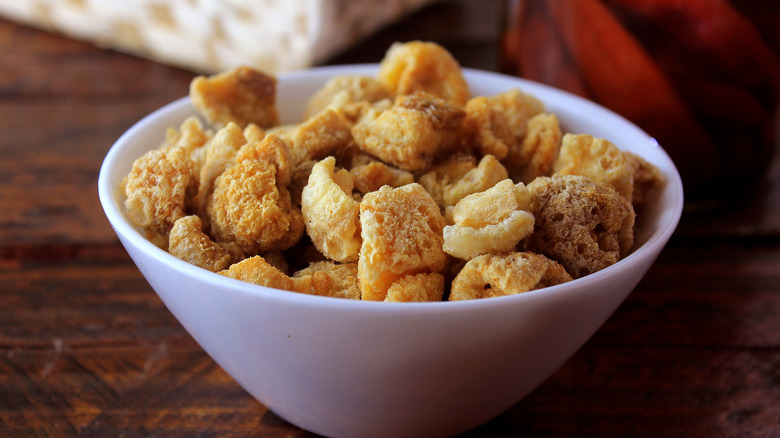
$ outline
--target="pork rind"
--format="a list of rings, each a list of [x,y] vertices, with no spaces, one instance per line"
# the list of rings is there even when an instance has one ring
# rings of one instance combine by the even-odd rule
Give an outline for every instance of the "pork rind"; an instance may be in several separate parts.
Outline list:
[[[443,251],[459,259],[468,260],[483,254],[507,252],[511,251],[526,237],[533,231],[534,216],[527,211],[531,209],[529,190],[521,183],[516,186],[510,179],[505,179],[486,191],[470,195],[462,199],[451,211],[454,224],[445,226],[443,233],[444,240]]]
[[[243,132],[239,126],[234,123],[229,122],[225,127],[217,131],[212,140],[206,145],[204,159],[199,171],[199,186],[197,198],[198,212],[201,216],[206,217],[206,205],[209,197],[213,191],[214,182],[218,176],[222,174],[225,170],[235,164],[235,157],[239,149],[247,143],[246,139]]]
[[[391,109],[385,111],[371,110],[352,127],[352,135],[359,148],[385,162],[408,171],[425,170],[430,167],[440,148],[453,141],[465,114],[461,109],[452,106],[432,95],[424,93],[417,93],[413,95],[399,97]]]
[[[355,189],[363,195],[376,190],[385,185],[392,187],[399,187],[414,182],[414,175],[410,172],[402,170],[378,161],[371,161],[371,162],[353,167],[349,171],[352,177]]]
[[[325,109],[306,121],[287,130],[287,132],[279,133],[280,137],[284,139],[289,146],[292,160],[295,165],[310,160],[318,161],[330,155],[337,156],[347,148],[352,141],[351,127],[332,109]]]
[[[491,109],[504,115],[508,126],[518,140],[522,140],[526,135],[528,121],[533,117],[545,111],[544,104],[534,96],[527,94],[516,88],[491,96],[487,97]]]
[[[435,95],[456,106],[463,107],[470,97],[470,92],[458,63],[447,50],[435,43],[416,41],[404,43],[396,43],[391,46],[381,62],[378,80],[382,83],[393,93],[399,95],[411,94],[421,91]]]
[[[276,96],[276,78],[254,69],[246,67],[238,67],[210,77],[198,76],[191,82],[189,94],[193,105],[210,123],[218,127],[226,126],[230,122],[234,122],[243,129],[251,123],[255,124],[262,128],[268,128],[279,124],[279,118],[275,102]]]
[[[257,255],[245,259],[232,265],[227,269],[219,271],[218,274],[231,278],[262,286],[296,292],[311,294],[317,294],[313,287],[313,275],[304,275],[297,277],[290,277],[266,261],[262,256]]]
[[[624,151],[623,154],[627,158],[634,168],[634,174],[632,203],[636,214],[640,215],[645,209],[649,200],[650,193],[655,189],[662,187],[665,183],[665,178],[658,168],[648,162],[643,158],[630,152]]]
[[[596,182],[608,184],[614,187],[616,191],[628,201],[632,203],[633,193],[634,167],[631,161],[613,144],[606,139],[596,138],[587,134],[566,134],[563,138],[559,154],[553,165],[553,171],[559,175],[580,175],[588,177]]]
[[[197,191],[198,183],[193,170],[194,164],[186,147],[174,145],[151,150],[135,161],[130,172],[123,182],[126,212],[129,220],[146,231],[148,237],[160,245],[167,246],[165,239],[176,220],[187,215],[192,209],[193,199]]]
[[[340,298],[359,300],[361,296],[358,280],[358,272],[357,263],[338,263],[330,261],[322,261],[312,263],[307,267],[296,272],[293,276],[297,278],[300,277],[311,276],[316,284],[314,288],[318,295]]]
[[[236,242],[247,255],[254,255],[275,249],[286,249],[295,244],[303,233],[305,228],[301,212],[292,206],[289,192],[283,187],[278,187],[276,181],[276,167],[268,161],[246,159],[227,169],[215,180],[213,193],[209,198],[207,209],[212,235],[217,242]]]
[[[270,134],[257,141],[257,140],[249,142],[243,146],[237,151],[235,161],[238,163],[248,160],[255,160],[262,161],[273,164],[276,169],[276,173],[275,177],[277,185],[281,187],[287,187],[291,182],[294,171],[293,161],[291,155],[285,142],[275,135]]]
[[[172,127],[168,128],[165,135],[164,146],[173,146],[182,147],[192,155],[197,153],[196,151],[205,145],[211,139],[214,134],[210,130],[204,129],[202,124],[198,118],[194,116],[190,116],[180,125],[179,129]],[[199,169],[198,164],[194,168]],[[195,157],[190,156],[195,161]]]
[[[635,215],[631,204],[610,185],[596,182],[587,177],[575,175],[536,178],[528,187],[532,195],[532,210],[536,220],[534,232],[527,239],[528,250],[543,254],[563,265],[572,277],[579,278],[610,266],[627,254],[633,244],[633,228]]]
[[[466,106],[466,116],[463,126],[464,135],[466,136],[469,147],[475,150],[481,155],[490,154],[501,160],[506,157],[510,148],[514,148],[517,141],[515,134],[510,127],[509,122],[505,113],[494,108],[487,97],[479,96],[469,100]]]
[[[313,166],[308,183],[303,189],[301,197],[301,209],[306,226],[307,233],[318,250],[329,259],[344,262],[357,261],[361,245],[360,210],[360,204],[352,198],[352,179],[348,171],[342,170],[335,172],[335,157],[328,157]]]
[[[453,280],[449,300],[456,301],[512,295],[559,284],[572,280],[572,278],[560,264],[542,255],[529,252],[515,252],[506,254],[488,254],[479,256],[468,261]]]
[[[469,195],[487,190],[508,177],[507,171],[493,155],[486,155],[481,158],[478,164],[474,165],[474,158],[470,156],[456,155],[449,160],[433,167],[431,171],[420,177],[419,182],[433,197],[442,210],[455,205],[462,199]]]
[[[442,234],[445,223],[438,206],[427,192],[417,182],[397,188],[383,187],[366,195],[360,205],[361,236],[363,241],[358,262],[358,275],[361,289],[362,299],[381,301],[385,299],[392,284],[404,277],[424,273],[440,272],[445,268],[446,256],[442,249],[443,239]]]
[[[508,154],[502,162],[515,182],[529,183],[539,176],[548,176],[552,174],[553,164],[558,156],[561,144],[562,132],[557,118],[554,114],[542,113],[534,116],[527,122],[523,139],[515,147],[510,149]]]
[[[302,119],[307,120],[327,108],[331,109],[348,120],[355,121],[367,107],[369,104],[386,99],[392,99],[393,95],[387,87],[375,78],[361,75],[341,75],[331,79],[311,97],[307,104]]]
[[[210,237],[204,233],[201,219],[195,215],[190,215],[178,219],[174,224],[169,235],[168,249],[169,253],[193,265],[215,272],[225,269],[232,263],[239,261],[244,258],[243,253],[234,243],[223,243],[219,244],[212,241]]]
[[[441,301],[443,297],[445,284],[445,277],[439,273],[422,273],[414,275],[407,275],[397,280],[389,287],[384,302],[430,302]]]

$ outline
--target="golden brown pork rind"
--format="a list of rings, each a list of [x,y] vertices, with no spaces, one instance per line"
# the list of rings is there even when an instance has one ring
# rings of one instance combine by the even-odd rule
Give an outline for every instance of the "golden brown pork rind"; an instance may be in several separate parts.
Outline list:
[[[453,155],[450,159],[432,167],[430,171],[420,177],[419,182],[432,196],[443,211],[456,204],[462,199],[469,195],[487,190],[508,177],[508,173],[502,164],[492,155],[484,155],[476,165],[473,155]]]
[[[577,175],[538,177],[528,187],[532,194],[532,210],[536,220],[535,230],[527,240],[528,249],[545,255],[563,265],[572,277],[578,278],[608,267],[627,254],[633,244],[633,228],[635,216],[632,206],[626,199],[618,194],[611,185],[598,183],[586,177]]]
[[[622,196],[631,203],[633,196],[634,166],[618,148],[608,140],[594,137],[588,134],[564,134],[561,147],[557,158],[553,164],[554,173],[560,175],[580,175],[585,176],[597,182],[611,185]]]
[[[516,88],[487,97],[487,98],[492,109],[504,115],[509,128],[518,140],[522,140],[526,135],[528,121],[533,117],[545,111],[544,104],[534,96],[527,94]]]
[[[442,233],[445,223],[438,206],[428,193],[417,182],[397,188],[383,187],[366,195],[360,205],[361,236],[363,241],[358,262],[358,274],[363,300],[384,300],[391,285],[401,278],[411,274],[440,272],[445,268],[446,256],[442,249],[443,240]]]
[[[289,277],[277,268],[270,264],[261,256],[257,255],[243,260],[232,265],[227,269],[219,271],[218,274],[231,278],[263,286],[295,292],[305,293],[309,294],[316,293],[313,289],[313,276],[309,275],[297,277]]]
[[[235,162],[238,163],[248,160],[258,160],[267,162],[273,164],[276,169],[276,182],[279,187],[287,187],[291,182],[294,171],[291,155],[285,142],[273,134],[265,135],[260,141],[255,141],[249,142],[240,148],[236,153]]]
[[[328,156],[340,156],[350,145],[352,141],[351,127],[332,109],[325,109],[298,125],[291,127],[285,132],[278,133],[280,137],[288,144],[293,163],[298,164],[310,160],[318,161]]]
[[[189,214],[193,207],[193,197],[197,191],[198,183],[194,173],[189,151],[184,147],[173,145],[151,150],[134,161],[132,168],[122,184],[126,195],[125,206],[128,219],[135,225],[144,229],[150,239],[163,246],[167,246],[165,239],[176,220]]]
[[[542,113],[534,116],[527,123],[523,139],[514,148],[510,148],[509,153],[503,161],[512,179],[517,182],[529,183],[539,176],[548,176],[552,174],[553,164],[558,156],[561,144],[562,132],[557,118],[554,114]]]
[[[376,190],[385,185],[392,187],[399,187],[414,182],[414,175],[410,172],[402,170],[378,161],[372,161],[367,163],[352,167],[349,171],[354,183],[355,189],[363,195]]]
[[[631,152],[624,151],[623,153],[634,168],[634,175],[632,203],[636,214],[640,215],[645,209],[649,200],[648,198],[651,192],[656,189],[662,187],[665,183],[665,178],[658,168],[641,157]]]
[[[236,242],[247,255],[255,255],[275,249],[286,249],[295,244],[304,232],[302,213],[292,206],[289,192],[283,187],[278,187],[276,183],[276,166],[266,161],[247,159],[227,169],[215,180],[213,193],[209,198],[207,209],[213,238],[219,242]]]
[[[527,211],[531,209],[530,194],[527,188],[521,182],[517,186],[509,179],[505,179],[488,190],[465,197],[452,208],[451,213],[454,224],[445,226],[443,233],[444,240],[443,249],[446,253],[463,260],[468,260],[483,254],[508,252],[513,250],[521,240],[528,236],[533,231],[534,216]]]
[[[529,252],[515,252],[503,254],[490,254],[482,255],[468,261],[455,278],[452,283],[449,301],[455,301],[512,295],[559,284],[572,280],[572,278],[560,264],[542,255]]]
[[[318,283],[315,288],[318,295],[357,300],[361,299],[361,295],[358,280],[357,263],[338,263],[330,261],[321,261],[312,263],[307,267],[296,272],[293,277],[312,276]],[[318,272],[326,275],[316,275]]]
[[[353,123],[370,104],[385,99],[392,99],[393,95],[386,86],[373,77],[358,75],[341,75],[328,80],[310,99],[307,104],[302,119],[307,120],[328,107]]]
[[[421,273],[414,275],[407,275],[397,280],[389,287],[384,302],[434,302],[442,300],[445,286],[445,277],[439,273]]]
[[[209,197],[213,191],[214,180],[228,168],[235,164],[235,157],[239,149],[246,144],[247,141],[241,128],[234,123],[229,122],[225,127],[217,131],[212,140],[206,145],[204,159],[199,171],[199,186],[197,198],[198,212],[201,216],[206,217],[206,205]]]
[[[243,253],[239,248],[213,242],[210,237],[203,232],[203,225],[201,219],[194,214],[177,219],[169,234],[168,252],[178,258],[196,266],[215,272],[225,269],[232,263],[240,261],[243,257]]]
[[[430,94],[418,93],[412,95],[399,97],[391,109],[383,111],[375,110],[368,111],[352,128],[352,136],[361,150],[401,169],[412,171],[425,170],[430,167],[439,149],[452,142],[465,115],[463,111]]]
[[[335,157],[328,157],[313,166],[308,183],[303,189],[301,197],[301,209],[306,226],[307,233],[316,247],[329,259],[341,262],[348,262],[357,261],[361,245],[360,210],[360,204],[352,198],[352,180],[350,174],[345,170],[335,171]]]
[[[377,79],[396,95],[412,94],[421,91],[435,95],[456,106],[463,107],[470,97],[470,91],[458,63],[446,49],[435,43],[429,42],[413,41],[405,43],[395,43],[389,49],[381,62]]]
[[[252,122],[262,128],[268,128],[279,124],[279,118],[276,106],[276,78],[254,69],[247,67],[238,67],[209,77],[201,76],[194,78],[190,85],[190,98],[197,111],[201,114],[212,124],[218,127],[226,126],[230,122],[234,122],[243,129]]]
[[[517,139],[504,112],[495,109],[488,98],[483,96],[479,96],[469,100],[466,106],[466,117],[463,123],[463,133],[470,148],[474,150],[480,155],[490,154],[501,160],[507,156],[509,150],[515,147]]]

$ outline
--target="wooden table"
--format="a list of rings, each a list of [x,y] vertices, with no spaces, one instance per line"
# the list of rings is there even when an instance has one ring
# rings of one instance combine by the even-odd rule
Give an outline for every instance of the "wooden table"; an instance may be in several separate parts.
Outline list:
[[[140,117],[186,93],[194,73],[96,47],[0,20],[0,436],[175,437],[311,436],[276,416],[248,395],[195,343],[163,305],[126,254],[105,219],[97,199],[96,180],[101,162],[110,145]],[[765,186],[745,204],[720,211],[686,213],[676,234],[641,284],[590,341],[540,387],[499,418],[467,435],[476,437],[537,436],[612,436],[651,437],[780,436],[780,166],[774,163]],[[450,49],[466,67],[497,69],[497,2],[461,2],[431,6],[333,59],[331,63],[379,61],[390,41],[413,38],[437,40]]]

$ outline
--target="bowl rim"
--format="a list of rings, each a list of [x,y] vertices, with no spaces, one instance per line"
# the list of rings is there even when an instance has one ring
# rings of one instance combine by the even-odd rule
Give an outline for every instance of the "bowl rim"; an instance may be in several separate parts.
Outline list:
[[[683,187],[679,172],[669,156],[653,138],[634,124],[616,113],[593,102],[562,90],[540,83],[499,73],[469,68],[461,68],[468,82],[483,79],[512,81],[523,91],[530,87],[582,106],[584,110],[613,119],[646,139],[649,144],[656,146],[667,167],[665,190],[670,190],[672,201],[665,215],[668,219],[652,232],[647,240],[618,262],[599,271],[566,283],[513,295],[475,300],[402,303],[341,299],[281,290],[229,278],[201,268],[181,260],[154,244],[129,222],[119,206],[118,188],[112,185],[112,175],[122,152],[136,135],[160,118],[175,112],[184,111],[183,107],[191,107],[190,99],[186,95],[153,111],[136,122],[112,144],[101,165],[98,178],[98,192],[100,203],[111,226],[124,244],[129,244],[150,257],[169,267],[212,287],[223,289],[228,288],[235,292],[300,306],[310,306],[348,309],[355,308],[381,312],[410,312],[414,311],[439,312],[464,311],[468,309],[487,309],[497,306],[506,306],[510,300],[519,301],[533,299],[541,294],[548,295],[568,294],[579,288],[631,269],[647,256],[661,251],[677,227],[683,210]],[[356,74],[376,72],[379,64],[346,64],[318,67],[276,75],[280,86],[312,75],[325,77],[348,72]]]

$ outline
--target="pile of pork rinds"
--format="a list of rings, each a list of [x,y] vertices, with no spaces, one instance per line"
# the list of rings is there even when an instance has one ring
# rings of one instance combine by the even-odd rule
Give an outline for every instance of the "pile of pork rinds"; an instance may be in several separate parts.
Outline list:
[[[377,76],[339,76],[330,80],[309,99],[301,124],[281,125],[276,106],[276,78],[244,66],[209,77],[198,76],[191,82],[190,97],[200,117],[190,117],[177,128],[169,128],[162,145],[137,159],[123,183],[127,217],[157,244],[178,258],[221,275],[269,287],[310,294],[355,299],[402,302],[460,300],[516,294],[569,281],[606,268],[625,256],[633,246],[635,216],[643,211],[650,192],[665,183],[659,170],[638,156],[621,150],[608,141],[585,134],[562,133],[556,115],[545,112],[543,102],[515,88],[493,96],[472,97],[459,65],[447,50],[434,43],[416,41],[392,45],[382,60]]]

